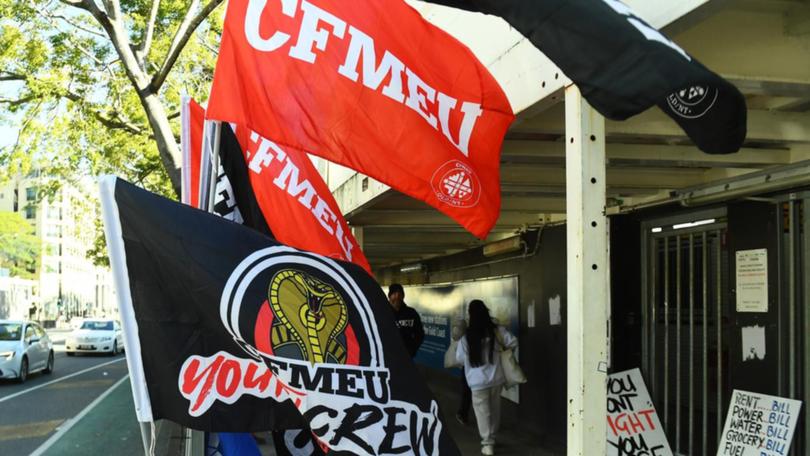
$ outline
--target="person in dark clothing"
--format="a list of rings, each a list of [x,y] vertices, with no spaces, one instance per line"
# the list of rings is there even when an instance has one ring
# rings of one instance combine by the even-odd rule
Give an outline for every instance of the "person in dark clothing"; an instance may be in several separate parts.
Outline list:
[[[405,292],[401,284],[395,283],[389,286],[388,298],[391,306],[394,312],[395,322],[399,330],[404,343],[411,357],[415,355],[424,338],[424,331],[420,317],[416,310],[408,306],[404,301]]]

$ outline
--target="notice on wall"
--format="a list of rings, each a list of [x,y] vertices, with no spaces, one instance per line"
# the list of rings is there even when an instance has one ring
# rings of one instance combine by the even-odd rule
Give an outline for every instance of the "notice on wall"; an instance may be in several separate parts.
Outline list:
[[[738,390],[734,390],[720,443],[718,449],[717,456],[787,456],[801,407],[801,401]]]
[[[609,375],[608,380],[607,405],[607,437],[608,445],[607,456],[673,456],[667,440],[640,371],[638,368]]]
[[[741,328],[742,352],[742,360],[745,361],[764,360],[766,355],[766,340],[765,327],[757,325],[756,326],[744,327]]]
[[[549,314],[549,322],[550,326],[556,326],[561,325],[562,321],[561,310],[561,299],[560,295],[555,295],[548,300]]]
[[[767,249],[755,249],[753,250],[742,250],[736,252],[736,312],[768,312],[768,280],[767,257]]]

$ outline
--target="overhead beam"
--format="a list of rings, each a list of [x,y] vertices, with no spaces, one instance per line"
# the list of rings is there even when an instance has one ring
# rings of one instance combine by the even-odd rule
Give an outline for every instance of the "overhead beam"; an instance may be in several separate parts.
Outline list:
[[[798,142],[803,143],[810,142],[810,113],[778,112],[772,111],[748,110],[748,128],[747,141],[754,141],[780,143]],[[609,138],[635,138],[686,139],[683,131],[677,124],[658,109],[651,109],[625,121],[606,121],[606,130]],[[563,117],[553,110],[525,122],[515,129],[515,133],[563,134],[565,126]]]
[[[366,242],[374,244],[389,242],[426,244],[465,244],[469,245],[481,242],[471,234],[464,232],[452,233],[454,232],[437,232],[427,236],[423,233],[400,230],[394,231],[385,231],[375,230],[374,227],[368,227],[365,231],[365,238]]]
[[[788,164],[790,160],[790,151],[783,149],[764,149],[744,148],[734,154],[707,154],[692,146],[607,143],[606,150],[608,161],[629,160],[649,163],[660,162],[665,163],[669,166],[718,167],[732,166],[736,167],[773,165],[778,164]],[[531,159],[554,159],[565,160],[565,146],[562,142],[519,140],[506,140],[502,148],[501,159],[502,163],[531,163]]]
[[[637,168],[625,167],[623,168],[608,168],[607,173],[607,180],[608,186],[628,187],[653,189],[676,188],[699,184],[704,182],[705,170],[685,168],[680,169],[664,168]],[[518,184],[565,185],[565,169],[559,168],[523,165],[525,166],[508,166],[502,167],[502,182],[508,185]]]
[[[426,245],[412,244],[390,243],[375,243],[373,244],[368,244],[364,250],[364,252],[373,252],[377,250],[386,251],[393,255],[400,254],[418,255],[425,254],[443,254],[451,250],[459,250],[468,247],[464,245],[454,245],[450,244],[446,245]]]
[[[333,195],[341,210],[348,219],[354,213],[361,210],[379,200],[390,191],[390,187],[362,174],[356,173],[350,177],[346,181],[333,191]]]
[[[387,226],[452,226],[457,224],[447,216],[434,210],[417,211],[409,210],[367,210],[352,216],[351,225],[368,226],[382,225]],[[529,212],[501,211],[497,225],[502,227],[509,226],[515,227],[528,223],[537,223],[539,219],[538,214]]]
[[[799,98],[810,97],[810,81],[781,80],[777,80],[769,78],[733,75],[723,75],[723,77],[736,86],[743,94],[750,95],[762,95],[782,97],[794,97]]]

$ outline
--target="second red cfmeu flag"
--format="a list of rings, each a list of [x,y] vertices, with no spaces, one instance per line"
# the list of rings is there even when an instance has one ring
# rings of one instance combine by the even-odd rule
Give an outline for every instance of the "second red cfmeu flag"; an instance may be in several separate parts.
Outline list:
[[[306,154],[290,148],[283,148],[244,127],[222,124],[219,152],[219,165],[213,211],[226,218],[246,225],[285,244],[333,258],[353,262],[371,273],[370,265],[359,246],[328,187]],[[206,138],[212,143],[212,131],[203,129],[203,112],[198,116],[190,116],[190,143],[201,145]],[[199,106],[191,100],[191,106]]]
[[[282,147],[315,154],[363,173],[439,209],[479,237],[485,237],[498,218],[500,207],[499,160],[503,137],[515,114],[500,86],[467,47],[428,22],[402,0],[376,0],[361,2],[330,0],[282,0],[276,3],[259,0],[230,0],[207,113],[207,117],[246,126]]]
[[[235,136],[230,126],[226,124],[222,126],[220,157],[233,187],[249,186],[251,195],[276,239],[281,242],[330,257],[353,262],[371,273],[370,265],[360,248],[328,187],[307,155],[294,149],[282,147],[246,128],[237,127]],[[228,162],[234,167],[239,166],[240,170],[231,169],[230,174]],[[244,182],[244,174],[247,174],[249,182]]]
[[[181,104],[181,146],[183,159],[182,164],[182,184],[181,189],[182,202],[198,208],[202,207],[199,203],[200,177],[202,157],[202,144],[205,109],[189,97],[183,97]]]

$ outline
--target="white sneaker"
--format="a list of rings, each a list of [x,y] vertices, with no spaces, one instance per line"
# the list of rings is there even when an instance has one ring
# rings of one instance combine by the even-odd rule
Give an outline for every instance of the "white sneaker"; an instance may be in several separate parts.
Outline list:
[[[481,451],[482,455],[489,456],[491,456],[495,454],[494,449],[494,445],[483,445]]]

